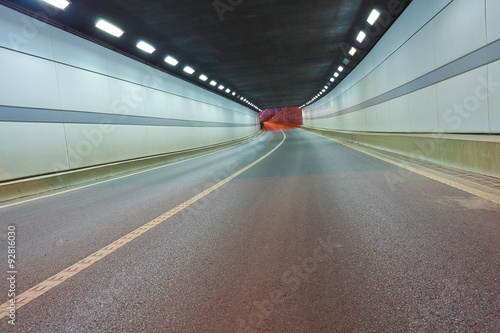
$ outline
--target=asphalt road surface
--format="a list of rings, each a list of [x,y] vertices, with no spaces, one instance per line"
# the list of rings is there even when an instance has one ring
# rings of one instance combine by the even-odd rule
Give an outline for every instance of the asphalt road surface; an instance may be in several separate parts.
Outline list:
[[[0,332],[500,332],[500,205],[414,173],[406,173],[403,181],[390,185],[386,175],[399,171],[396,166],[304,131],[295,129],[286,131],[268,131],[255,140],[215,153],[105,182],[68,192],[63,190],[0,204],[1,268],[0,303],[8,301],[9,278],[7,262],[8,227],[16,226],[15,294],[21,294],[185,202],[175,213],[163,218],[152,228],[16,310],[13,323],[8,316],[0,321]]]

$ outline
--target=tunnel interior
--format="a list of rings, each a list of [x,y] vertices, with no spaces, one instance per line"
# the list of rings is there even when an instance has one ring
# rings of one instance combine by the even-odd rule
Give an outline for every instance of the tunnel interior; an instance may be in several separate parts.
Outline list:
[[[254,0],[105,0],[0,0],[0,255],[4,257],[0,282],[0,332],[500,332],[500,264],[500,82],[500,0]]]

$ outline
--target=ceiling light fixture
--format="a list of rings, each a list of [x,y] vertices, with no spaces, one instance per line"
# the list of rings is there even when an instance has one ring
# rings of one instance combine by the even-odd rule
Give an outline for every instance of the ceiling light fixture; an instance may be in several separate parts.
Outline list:
[[[362,43],[366,36],[366,34],[362,31],[360,31],[356,39],[359,43]]]
[[[165,62],[166,62],[171,65],[174,66],[176,66],[178,63],[178,61],[174,58],[170,56],[168,56],[165,58]]]
[[[378,18],[380,14],[377,10],[373,9],[367,20],[367,22],[371,25],[373,25]]]
[[[65,10],[69,5],[71,3],[65,0],[42,0],[45,2],[62,10]]]
[[[191,75],[192,74],[196,71],[192,68],[188,66],[185,66],[183,70],[185,72]]]
[[[223,85],[219,85],[218,88],[219,90],[223,90],[224,88],[224,86]]]
[[[225,90],[226,93],[230,93],[230,89],[229,88]]]
[[[136,44],[137,48],[138,48],[150,54],[152,54],[156,49],[154,47],[147,43],[143,41],[139,41],[137,45]]]
[[[354,55],[356,52],[357,51],[356,48],[352,47],[351,48],[349,52],[350,55],[353,56],[354,56]]]
[[[338,72],[342,72],[344,68],[341,66],[338,67]]]
[[[216,86],[217,82],[213,80],[209,83],[211,84],[209,85]]]
[[[339,75],[339,73],[335,72],[334,75],[334,76],[336,79]]]
[[[208,77],[203,74],[202,73],[199,77],[199,78],[201,81],[205,81],[208,80]]]
[[[101,19],[96,23],[96,27],[116,37],[121,37],[123,34],[125,32],[116,26],[102,19]]]

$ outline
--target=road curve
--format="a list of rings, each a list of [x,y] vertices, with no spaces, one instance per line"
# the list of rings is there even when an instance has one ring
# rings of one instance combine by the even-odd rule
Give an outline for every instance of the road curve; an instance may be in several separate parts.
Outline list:
[[[14,326],[5,317],[0,323],[1,332],[449,332],[500,332],[500,205],[414,173],[405,172],[403,181],[389,184],[387,175],[398,173],[398,167],[345,146],[297,129],[266,132],[256,140],[215,153],[107,182],[50,197],[34,196],[38,200],[22,203],[22,199],[0,205],[1,251],[6,254],[8,226],[16,226],[16,294],[21,294],[180,205],[177,212],[17,310]],[[9,281],[5,277],[0,284],[0,303],[8,301]],[[192,198],[211,188],[210,192],[192,203]],[[4,276],[8,277],[4,259]]]

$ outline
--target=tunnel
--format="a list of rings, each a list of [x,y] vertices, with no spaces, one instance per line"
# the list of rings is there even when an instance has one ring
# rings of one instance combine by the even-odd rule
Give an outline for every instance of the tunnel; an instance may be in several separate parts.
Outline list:
[[[0,0],[0,332],[500,332],[500,0],[252,0],[175,1],[167,0]]]

